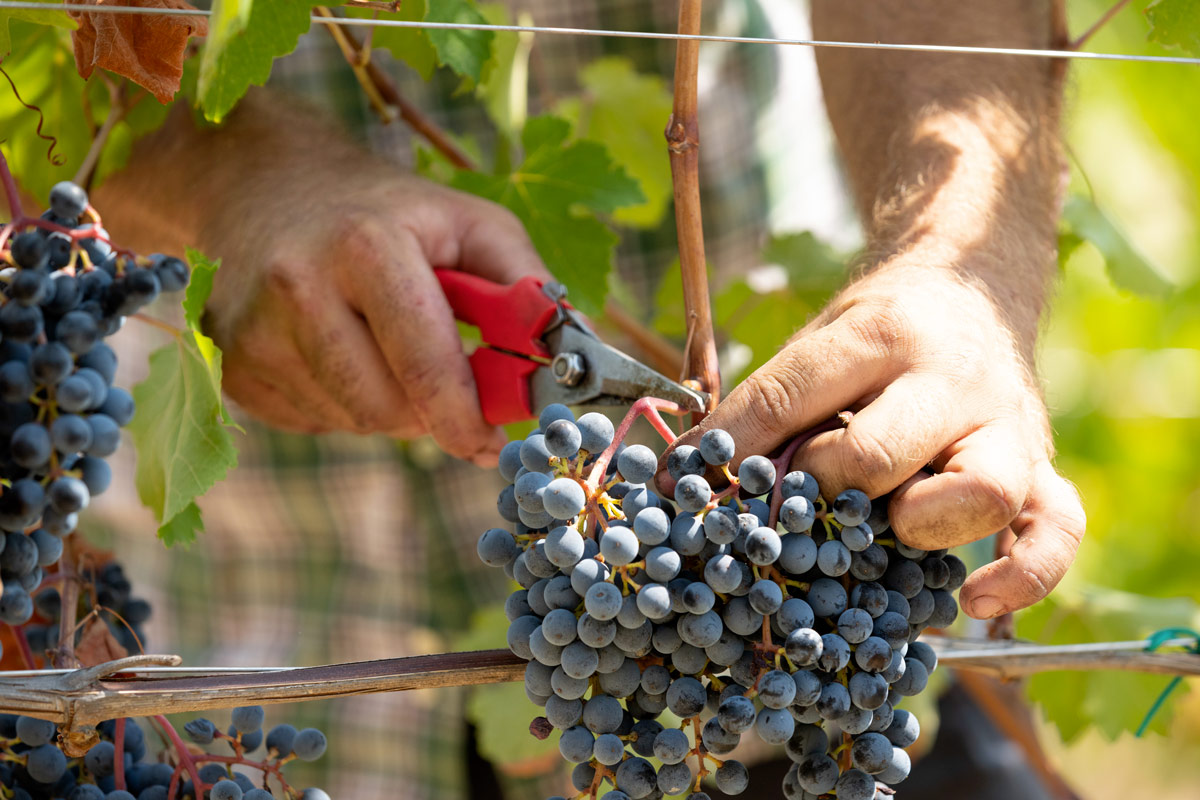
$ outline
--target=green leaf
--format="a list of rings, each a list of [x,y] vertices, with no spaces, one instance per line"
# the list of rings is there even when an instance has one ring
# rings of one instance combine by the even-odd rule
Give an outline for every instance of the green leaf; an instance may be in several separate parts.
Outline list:
[[[1200,0],[1156,0],[1145,9],[1145,14],[1150,25],[1149,39],[1166,47],[1179,47],[1191,56],[1200,56]]]
[[[221,261],[211,262],[201,252],[189,248],[186,254],[189,263],[194,266],[182,303],[186,325],[190,328],[198,331],[206,303],[211,294],[216,272]]]
[[[439,63],[476,82],[482,79],[484,66],[490,58],[494,34],[490,31],[473,30],[427,29],[426,34],[436,51]],[[425,17],[426,21],[471,24],[487,24],[487,20],[474,5],[466,0],[437,0],[429,5]]]
[[[477,740],[480,754],[496,765],[509,766],[531,759],[539,758],[557,749],[557,736],[540,741],[522,729],[518,722],[531,719],[535,714],[521,682],[472,687],[466,705],[466,714],[477,730]],[[468,632],[454,640],[455,647],[459,652],[507,647],[505,633],[509,625],[501,606],[493,606],[472,615]]]
[[[19,20],[42,25],[48,25],[70,30],[76,30],[78,25],[68,14],[65,10],[57,9],[38,10],[28,9],[0,9],[0,57],[13,51],[9,26],[10,20]],[[34,2],[57,2],[57,0],[34,0]]]
[[[787,272],[789,287],[797,291],[831,293],[845,280],[847,271],[846,258],[808,231],[803,232],[772,236],[763,251],[762,258],[765,262],[783,266]]]
[[[425,80],[430,80],[438,64],[438,54],[424,29],[393,27],[376,27],[372,35],[372,47],[387,49],[397,60],[405,61]],[[426,18],[426,0],[404,0],[397,14],[388,14],[386,18],[407,21],[419,21]],[[344,9],[346,16],[360,18],[373,18],[377,13],[369,9],[351,7]]]
[[[661,221],[672,195],[669,155],[663,131],[672,109],[672,95],[665,80],[661,76],[637,73],[631,61],[625,58],[607,57],[593,62],[581,70],[579,77],[583,92],[580,96],[567,99],[557,104],[555,112],[575,122],[577,136],[604,144],[617,163],[638,181],[647,198],[646,203],[621,209],[613,215],[617,221],[644,228],[654,227]]]
[[[1062,218],[1070,233],[1093,244],[1104,258],[1110,278],[1116,286],[1140,295],[1160,298],[1168,296],[1174,291],[1175,285],[1160,269],[1139,252],[1135,246],[1092,200],[1079,195],[1072,195],[1066,202]]]
[[[254,0],[240,32],[214,46],[211,40],[206,43],[202,63],[208,62],[208,72],[201,68],[198,87],[198,104],[207,119],[217,121],[224,117],[252,85],[263,85],[269,77],[274,60],[293,51],[300,36],[309,29],[313,6],[332,4],[318,0]],[[209,47],[214,47],[214,54],[208,55]]]
[[[598,313],[607,291],[607,277],[618,238],[596,215],[643,202],[645,198],[638,186],[598,143],[581,141],[567,144],[570,123],[560,118],[546,116],[530,119],[522,135],[526,158],[511,174],[498,176],[459,170],[451,185],[502,204],[519,216],[547,267],[571,290],[571,301],[586,313]]]
[[[168,548],[177,545],[187,545],[195,541],[197,534],[205,530],[200,508],[192,501],[180,512],[160,526],[158,533],[159,537]]]
[[[89,117],[83,102],[87,86],[76,70],[70,36],[57,27],[16,21],[11,30],[15,54],[7,56],[3,66],[26,104],[35,108],[27,108],[18,101],[7,81],[0,79],[0,129],[3,133],[3,146],[13,172],[20,184],[41,202],[45,202],[51,186],[58,181],[71,179],[91,145],[90,129],[99,122]],[[55,138],[54,158],[62,163],[53,163],[47,152],[52,142],[42,136]],[[42,137],[36,132],[40,123]]]
[[[1045,644],[1071,644],[1098,641],[1123,641],[1144,639],[1156,630],[1169,627],[1196,627],[1200,612],[1196,603],[1186,598],[1159,599],[1123,592],[1107,587],[1084,587],[1073,592],[1060,590],[1017,618],[1021,635]],[[1110,739],[1136,729],[1168,681],[1166,676],[1116,672],[1093,671],[1082,673],[1040,673],[1030,681],[1030,694],[1069,743],[1093,726]],[[1173,697],[1153,720],[1149,730],[1167,733],[1174,705],[1180,702],[1181,693]]]
[[[490,118],[500,131],[510,134],[524,124],[528,90],[527,82],[529,46],[519,47],[520,35],[512,32],[496,32],[490,65],[476,88],[476,96],[482,100]],[[489,23],[496,25],[511,25],[512,21],[507,8],[501,4],[482,4],[479,9]]]
[[[203,522],[194,500],[226,476],[227,471],[237,464],[237,452],[227,428],[234,427],[221,398],[221,351],[199,329],[199,319],[212,286],[213,276],[220,265],[189,249],[188,258],[192,266],[192,278],[183,302],[186,326],[173,341],[151,354],[148,377],[132,389],[138,411],[129,427],[137,450],[135,482],[141,501],[152,510],[160,524],[158,535],[168,545],[192,543]]]
[[[212,7],[212,14],[209,20],[209,29],[201,55],[199,67],[198,82],[199,90],[202,96],[206,95],[222,67],[220,59],[236,36],[242,33],[249,21],[254,0],[214,0]]]

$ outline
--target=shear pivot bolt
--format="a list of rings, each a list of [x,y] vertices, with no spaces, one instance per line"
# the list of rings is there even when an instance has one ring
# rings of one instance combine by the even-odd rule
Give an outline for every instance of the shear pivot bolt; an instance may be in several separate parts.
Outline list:
[[[578,353],[572,352],[556,354],[551,363],[551,370],[557,383],[568,386],[574,386],[582,379],[586,371],[586,366],[584,360]]]

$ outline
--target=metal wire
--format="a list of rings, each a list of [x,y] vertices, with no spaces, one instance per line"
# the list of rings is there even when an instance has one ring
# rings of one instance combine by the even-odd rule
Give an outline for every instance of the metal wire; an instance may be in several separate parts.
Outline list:
[[[312,23],[328,25],[450,30],[469,30],[639,39],[681,40],[743,44],[776,45],[958,54],[999,55],[1093,61],[1133,62],[1200,66],[1200,58],[1110,53],[1086,51],[889,43],[706,35],[691,35],[668,32],[631,31],[537,26],[504,25],[312,16]],[[104,5],[88,6],[0,0],[0,10],[60,10],[93,13],[121,13],[151,15],[206,17],[212,14],[206,10]]]

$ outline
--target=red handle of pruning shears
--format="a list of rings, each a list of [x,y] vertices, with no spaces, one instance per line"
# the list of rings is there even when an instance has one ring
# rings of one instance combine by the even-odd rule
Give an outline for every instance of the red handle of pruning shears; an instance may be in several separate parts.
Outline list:
[[[511,285],[499,284],[478,276],[455,270],[437,269],[435,273],[457,320],[479,327],[485,347],[480,347],[469,357],[484,417],[489,423],[497,425],[529,419],[535,416],[530,393],[530,379],[534,371],[545,365],[531,358],[548,359],[551,354],[540,339],[558,312],[559,304],[544,292],[542,281],[532,277],[523,278]]]

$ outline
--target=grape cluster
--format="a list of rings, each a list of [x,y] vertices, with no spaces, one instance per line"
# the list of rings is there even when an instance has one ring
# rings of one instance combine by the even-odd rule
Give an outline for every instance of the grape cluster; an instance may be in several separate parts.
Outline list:
[[[128,391],[112,385],[118,363],[114,351],[101,340],[120,329],[125,319],[165,291],[182,290],[190,280],[188,267],[181,259],[159,255],[142,258],[112,247],[82,187],[63,181],[50,190],[50,209],[37,220],[0,227],[0,429],[0,581],[0,621],[19,626],[31,618],[34,608],[32,596],[43,579],[43,571],[60,560],[64,537],[75,529],[80,511],[109,486],[112,471],[104,459],[117,451],[121,428],[131,420],[135,405]]]
[[[580,796],[598,797],[605,782],[612,785],[603,800],[638,800],[688,794],[690,800],[708,800],[700,784],[710,774],[721,792],[740,795],[749,785],[746,766],[726,756],[750,730],[770,745],[783,745],[793,764],[782,785],[787,800],[871,800],[888,795],[910,772],[906,748],[919,736],[918,719],[895,705],[924,689],[937,660],[933,650],[916,638],[925,627],[948,627],[958,615],[953,592],[965,581],[965,565],[952,554],[911,549],[887,534],[886,498],[873,504],[863,492],[851,488],[827,502],[813,476],[799,471],[778,476],[771,460],[752,454],[732,473],[734,442],[726,431],[708,430],[696,446],[678,446],[666,465],[675,482],[674,498],[662,498],[651,488],[659,459],[648,446],[614,444],[614,425],[603,415],[588,412],[576,420],[568,408],[556,405],[544,409],[536,432],[503,448],[499,469],[508,484],[498,496],[498,511],[512,528],[490,528],[476,546],[483,562],[503,569],[521,586],[506,601],[509,647],[526,661],[525,693],[546,711],[530,728],[538,736],[559,729],[559,750],[575,766],[571,779]],[[656,720],[666,711],[675,718],[665,725]],[[718,475],[729,488],[713,489]]]
[[[234,708],[228,732],[222,733],[210,720],[199,718],[187,723],[184,730],[194,743],[207,746],[223,740],[230,746],[231,756],[191,752],[186,755],[201,781],[200,793],[178,753],[170,762],[148,757],[146,735],[133,719],[123,720],[122,753],[122,788],[117,788],[117,721],[106,721],[97,726],[100,739],[80,758],[69,758],[57,744],[57,727],[51,722],[30,717],[0,714],[0,782],[4,797],[14,800],[248,800],[269,800],[278,796],[299,800],[329,800],[329,794],[316,787],[298,791],[284,783],[280,769],[294,759],[312,761],[322,756],[327,746],[324,734],[313,728],[298,730],[284,723],[263,732],[264,710],[260,705]],[[231,769],[235,765],[242,765],[262,773],[258,786],[243,772]],[[269,788],[268,777],[273,777],[282,788],[280,795]],[[265,757],[246,757],[265,745]]]
[[[78,575],[82,589],[79,595],[79,607],[74,619],[81,619],[94,610],[107,625],[114,638],[128,653],[143,652],[146,648],[147,640],[142,626],[150,618],[152,610],[148,601],[132,594],[132,586],[119,562],[111,561],[98,568],[87,566]],[[33,599],[36,612],[48,624],[39,624],[32,621],[22,627],[32,652],[35,656],[58,647],[59,623],[62,613],[62,600],[58,587],[51,586],[40,590]],[[76,636],[83,636],[82,626]]]

